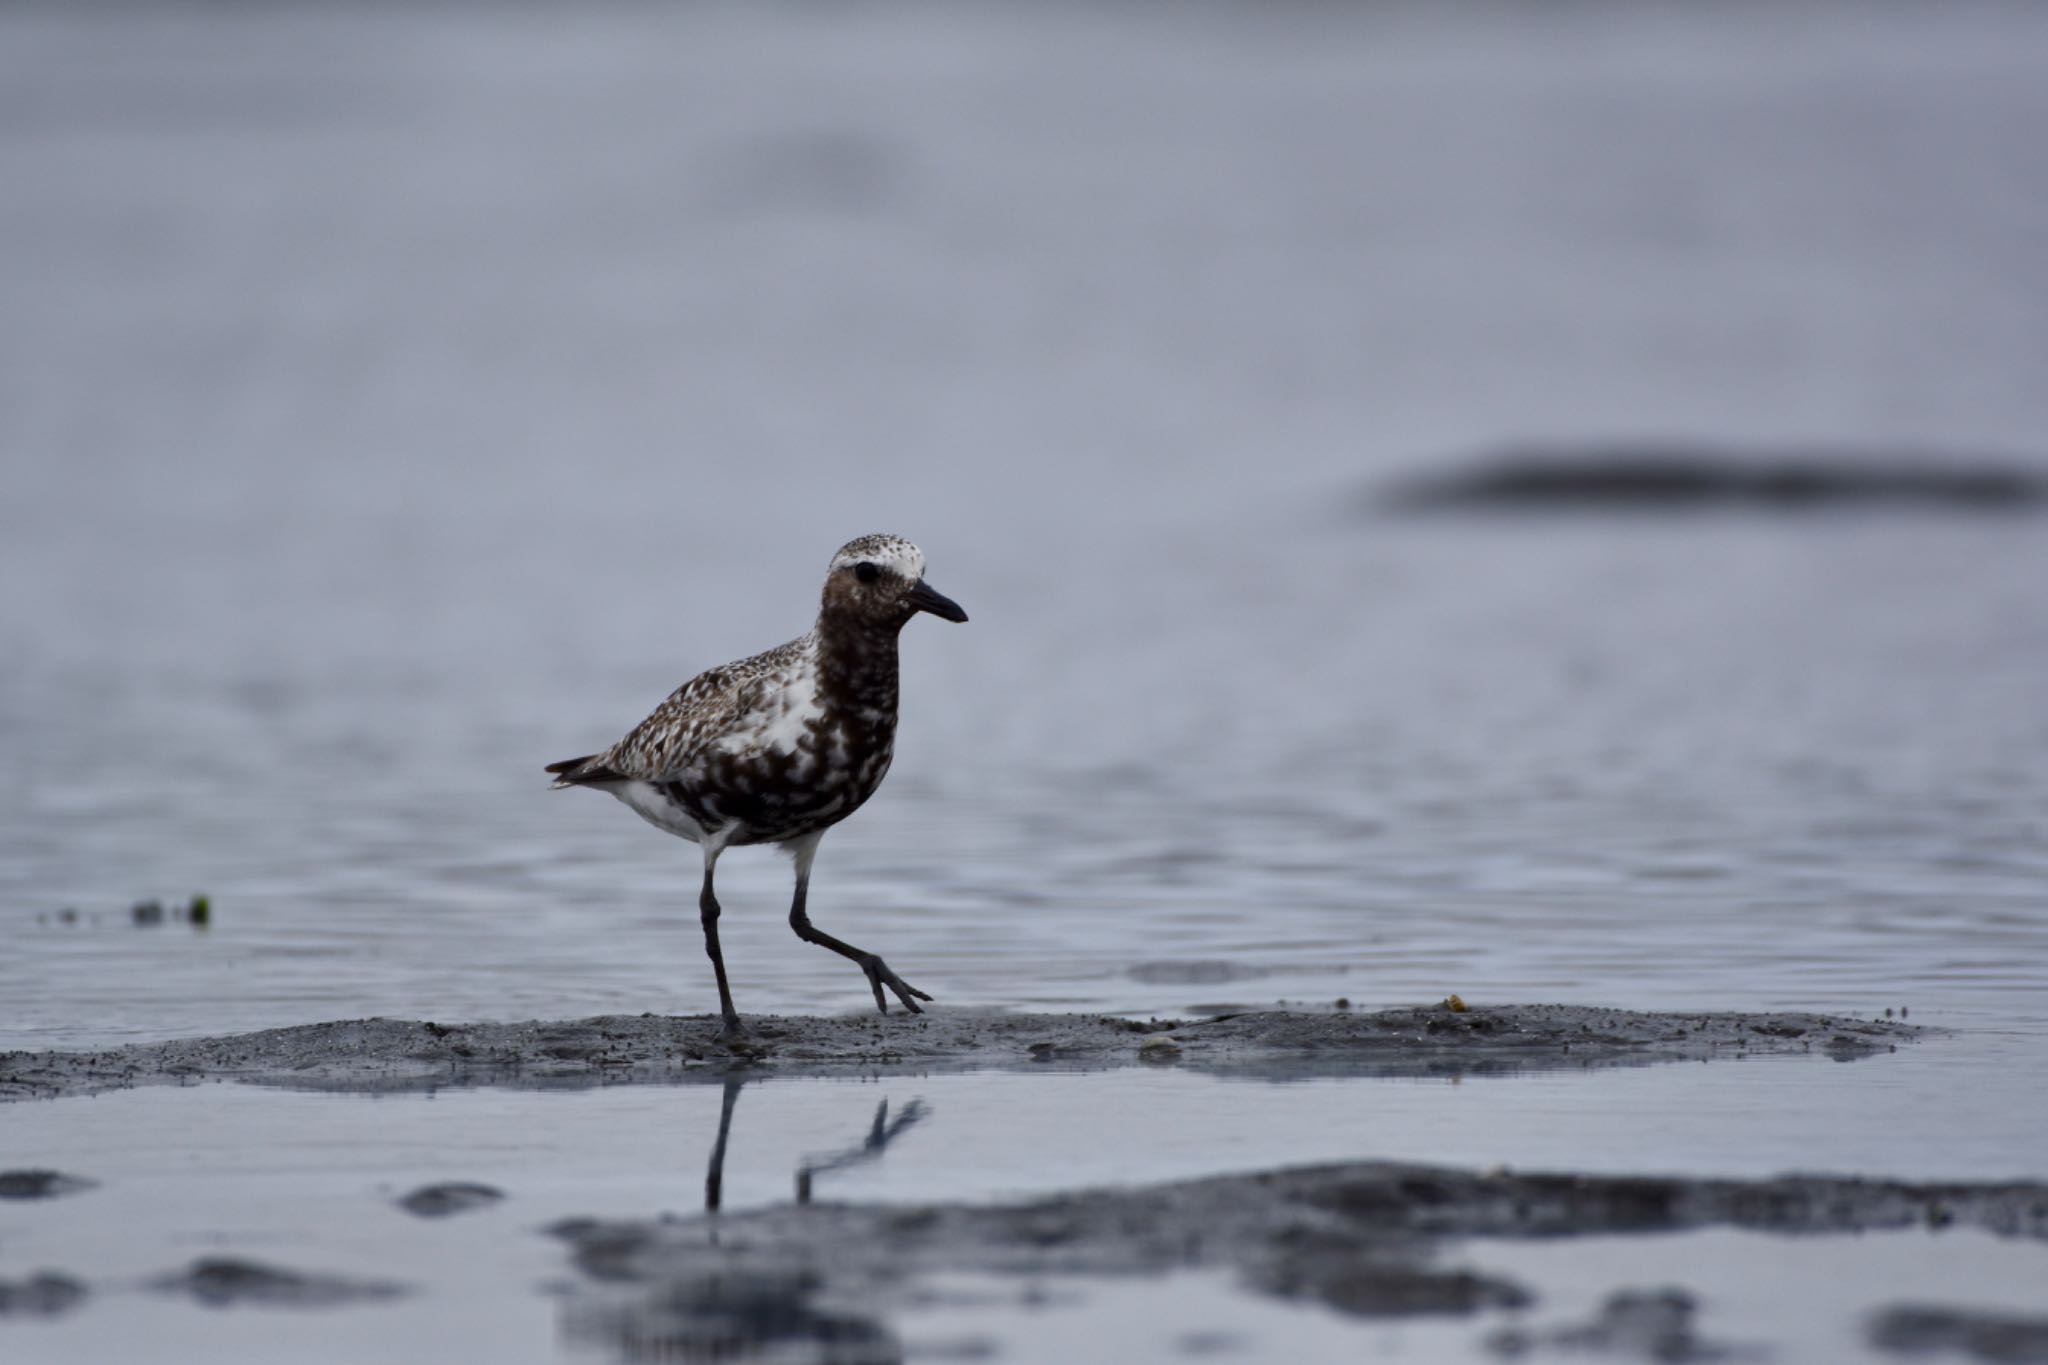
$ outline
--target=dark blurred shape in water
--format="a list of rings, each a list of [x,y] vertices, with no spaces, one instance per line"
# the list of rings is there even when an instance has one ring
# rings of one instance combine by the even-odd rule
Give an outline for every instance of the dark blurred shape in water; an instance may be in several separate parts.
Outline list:
[[[95,1187],[94,1181],[46,1169],[19,1169],[0,1171],[0,1199],[45,1199],[78,1192]]]
[[[1375,504],[1403,511],[1669,510],[1717,507],[1801,510],[1840,506],[1875,506],[1978,512],[2032,511],[2048,505],[2048,479],[2027,468],[1985,460],[1947,461],[1898,455],[1839,453],[1748,453],[1708,446],[1642,444],[1586,447],[1538,446],[1510,449],[1466,470],[1402,481],[1374,495]]]
[[[1885,1310],[1871,1322],[1870,1343],[1879,1349],[1909,1355],[1953,1354],[1991,1362],[2048,1362],[2048,1319],[1924,1305],[1902,1305]]]
[[[137,927],[154,927],[165,923],[182,922],[203,930],[209,925],[211,918],[210,899],[204,895],[196,895],[184,906],[173,905],[167,908],[161,900],[153,898],[136,902],[130,907],[130,922]],[[61,917],[65,923],[75,922],[76,911],[65,911]]]
[[[1487,1338],[1487,1346],[1497,1354],[1513,1359],[1546,1347],[1559,1351],[1609,1354],[1667,1362],[1698,1361],[1755,1358],[1756,1352],[1739,1350],[1702,1339],[1694,1330],[1693,1320],[1699,1307],[1696,1298],[1683,1288],[1665,1287],[1651,1290],[1621,1290],[1610,1295],[1592,1321],[1539,1333],[1520,1328],[1507,1328]]]
[[[1220,960],[1201,959],[1184,961],[1168,960],[1142,962],[1129,967],[1125,974],[1134,981],[1156,984],[1212,984],[1255,979],[1269,974],[1268,969]]]
[[[626,1304],[579,1305],[565,1317],[570,1338],[614,1345],[626,1360],[716,1360],[741,1359],[802,1346],[817,1353],[782,1358],[814,1359],[840,1365],[882,1365],[903,1360],[903,1349],[892,1332],[878,1321],[852,1312],[822,1308],[814,1302],[822,1286],[817,1277],[804,1271],[736,1269],[681,1280],[646,1298]]]
[[[502,1201],[505,1196],[501,1190],[487,1184],[464,1182],[446,1182],[418,1188],[397,1201],[400,1208],[421,1217],[438,1218],[488,1207]]]
[[[41,1272],[19,1281],[0,1280],[0,1317],[49,1317],[65,1312],[84,1298],[88,1292],[86,1286],[77,1280],[59,1273]]]
[[[322,1308],[395,1297],[405,1292],[405,1287],[392,1281],[356,1279],[337,1275],[289,1270],[232,1257],[208,1257],[195,1260],[187,1270],[151,1280],[151,1287],[170,1293],[187,1294],[208,1307],[252,1305],[295,1308]]]
[[[727,1358],[712,1349],[807,1339],[877,1349],[891,1337],[884,1321],[933,1276],[1150,1275],[1203,1268],[1234,1273],[1252,1292],[1368,1318],[1457,1317],[1534,1302],[1521,1282],[1447,1261],[1446,1253],[1468,1239],[1527,1241],[1668,1233],[1717,1227],[1788,1236],[1898,1232],[1951,1223],[2034,1240],[2046,1234],[2039,1183],[1929,1184],[1819,1176],[1742,1179],[1591,1175],[1361,1162],[1072,1192],[1021,1202],[850,1202],[811,1208],[777,1205],[696,1219],[570,1220],[554,1225],[588,1283],[568,1288],[563,1307],[571,1335],[614,1340],[634,1359],[658,1342],[670,1358]],[[1682,1361],[1714,1358],[1724,1349],[1692,1332],[1695,1300],[1682,1290],[1615,1293],[1591,1324],[1503,1337],[1507,1355],[1540,1344]]]

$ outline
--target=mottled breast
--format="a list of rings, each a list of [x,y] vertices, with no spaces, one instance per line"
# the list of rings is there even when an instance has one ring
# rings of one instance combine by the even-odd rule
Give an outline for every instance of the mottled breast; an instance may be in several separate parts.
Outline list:
[[[785,685],[750,701],[747,724],[718,737],[698,754],[695,761],[663,786],[669,797],[713,833],[737,822],[730,844],[778,842],[816,833],[852,813],[877,790],[893,758],[894,711],[868,707],[855,709],[826,704],[811,687]]]

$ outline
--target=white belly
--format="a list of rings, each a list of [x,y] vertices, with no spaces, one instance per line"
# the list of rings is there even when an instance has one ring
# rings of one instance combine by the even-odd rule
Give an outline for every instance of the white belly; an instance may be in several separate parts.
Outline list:
[[[696,843],[705,842],[705,831],[689,814],[650,783],[639,781],[626,781],[606,786],[611,793],[647,821],[664,831]]]

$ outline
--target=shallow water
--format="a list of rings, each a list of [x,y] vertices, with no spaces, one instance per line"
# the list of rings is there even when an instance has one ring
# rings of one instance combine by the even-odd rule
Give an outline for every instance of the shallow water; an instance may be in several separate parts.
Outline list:
[[[1093,754],[1010,745],[976,723],[986,712],[1052,706],[1040,688],[963,675],[1057,627],[995,610],[958,629],[912,626],[903,750],[884,794],[825,843],[811,913],[890,962],[943,1003],[1152,1012],[1269,1001],[1558,1000],[1626,1006],[1912,1011],[1924,1021],[2039,1030],[2048,1018],[2043,681],[2048,642],[2026,624],[2031,583],[2048,580],[2048,540],[2030,526],[1707,523],[1656,527],[1344,528],[1319,532],[1268,569],[1299,574],[1284,596],[1237,611],[1231,670],[1204,671],[1217,604],[1131,655],[1108,622],[1092,637],[1103,676],[1150,673],[1175,652],[1187,674],[1109,715],[1077,705],[1062,716],[1100,741]],[[710,999],[693,908],[695,854],[597,796],[546,791],[528,759],[596,744],[633,714],[565,685],[521,733],[501,714],[538,683],[463,673],[421,682],[408,707],[345,688],[259,720],[225,693],[112,674],[88,716],[51,683],[24,738],[34,774],[9,833],[6,1044],[76,1046],[369,1014],[462,1019],[705,1010]],[[728,951],[742,1008],[783,1012],[861,1008],[859,973],[793,939],[782,920],[789,871],[770,854],[743,852],[720,866]],[[349,726],[426,713],[448,718],[435,754],[304,762],[274,746],[346,744]],[[130,898],[210,892],[212,925],[133,925]],[[1231,720],[1176,736],[1169,710],[1230,709]],[[1317,631],[1295,593],[1357,620],[1351,632]],[[615,672],[595,664],[578,681],[609,692]],[[1242,657],[1291,648],[1292,667]],[[194,748],[227,746],[217,771]]]
[[[1682,9],[1293,12],[1283,17],[880,7],[838,27],[795,11],[226,9],[20,9],[6,17],[5,253],[0,517],[0,725],[16,768],[0,824],[1,1042],[71,1046],[362,1013],[498,1017],[703,1008],[692,852],[589,793],[547,793],[538,765],[612,740],[684,676],[802,631],[830,548],[873,524],[911,532],[974,621],[909,629],[900,755],[882,796],[822,846],[813,912],[947,1001],[1158,1010],[1226,1000],[1480,998],[1958,1011],[2043,1021],[2048,535],[2039,519],[1790,516],[1401,522],[1364,507],[1386,477],[1506,440],[1637,432],[2028,454],[2048,427],[2037,251],[2044,18],[1995,8],[1773,7],[1776,43],[1752,50],[1740,21]],[[788,872],[759,852],[722,866],[739,1000],[754,1010],[857,1008],[862,983],[781,927]],[[131,931],[129,902],[203,891],[217,906],[207,934]],[[1189,960],[1263,973],[1206,985],[1132,970]]]
[[[23,1360],[110,1359],[135,1340],[218,1359],[354,1359],[402,1348],[516,1361],[603,1356],[603,1341],[576,1329],[591,1313],[545,1226],[565,1217],[687,1216],[702,1210],[725,1088],[709,1083],[574,1091],[468,1090],[374,1098],[209,1084],[10,1107],[9,1156],[92,1173],[102,1186],[57,1200],[0,1205],[0,1240],[18,1266],[92,1267],[95,1296],[67,1319],[10,1328]],[[2032,1138],[2021,1117],[1969,1089],[1934,1048],[1849,1064],[1795,1057],[1452,1082],[1226,1081],[1166,1069],[746,1082],[733,1097],[729,1144],[719,1168],[721,1208],[736,1212],[798,1196],[826,1202],[1005,1200],[1095,1185],[1147,1183],[1265,1166],[1369,1158],[1542,1169],[1762,1175],[1792,1169],[1881,1170],[1998,1180]],[[2040,1244],[1924,1231],[1797,1239],[1718,1231],[1672,1237],[1453,1244],[1447,1259],[1515,1278],[1540,1293],[1536,1309],[1462,1319],[1370,1320],[1285,1304],[1207,1270],[1154,1279],[938,1277],[886,1320],[913,1355],[976,1339],[1015,1359],[1066,1359],[1067,1343],[1093,1335],[1120,1342],[1115,1359],[1331,1357],[1367,1349],[1431,1359],[1485,1359],[1484,1337],[1509,1325],[1576,1322],[1616,1286],[1682,1281],[1701,1298],[1704,1337],[1769,1346],[1790,1358],[1854,1359],[1867,1313],[1901,1298],[2026,1307],[2048,1261]],[[201,1311],[146,1286],[200,1256],[230,1253],[290,1268],[405,1283],[405,1297],[350,1309]],[[392,1202],[421,1183],[480,1180],[506,1192],[503,1204],[442,1220],[412,1218]],[[883,1152],[854,1156],[890,1114],[898,1125]]]
[[[811,913],[950,1005],[1169,1013],[1244,1003],[1552,1000],[1656,1008],[1910,1010],[1956,1035],[1870,1062],[1658,1068],[1457,1087],[1056,1076],[1045,1113],[1172,1114],[1169,1142],[1079,1141],[1049,1161],[1019,1139],[1042,1095],[1013,1078],[932,1078],[931,1151],[846,1173],[847,1197],[970,1196],[1366,1154],[1637,1169],[2039,1177],[2048,1109],[2048,527],[2040,519],[1901,514],[1400,519],[1370,503],[1387,481],[1507,442],[1636,438],[2007,454],[2042,469],[2048,14],[1998,5],[1811,6],[1151,9],[884,6],[837,17],[784,8],[12,7],[0,19],[0,711],[0,1047],[80,1047],[370,1014],[462,1020],[708,1010],[690,850],[589,793],[548,793],[539,765],[608,743],[685,676],[801,632],[831,547],[870,529],[910,534],[973,622],[909,628],[898,760],[878,799],[822,845]],[[463,1153],[467,1178],[551,1163],[560,1213],[689,1202],[714,1090],[487,1093],[382,1101],[207,1089],[11,1108],[5,1158],[148,1182],[134,1273],[171,1268],[170,1241],[213,1227],[105,1116],[232,1170],[257,1162],[278,1229]],[[860,1010],[861,978],[785,929],[786,867],[745,851],[720,864],[726,952],[745,1011]],[[748,1088],[733,1198],[779,1198],[793,1151],[865,1124],[866,1094],[814,1083]],[[502,1355],[551,1351],[546,1302],[504,1288],[566,1271],[550,1243],[496,1241]],[[0,1238],[0,1277],[44,1255],[112,1274],[116,1218]],[[57,1356],[194,1311],[139,1295],[152,1323],[93,1308],[33,1332]],[[131,902],[209,894],[212,924],[136,926]],[[642,1105],[650,1151],[604,1159],[605,1105]],[[352,1212],[317,1250],[378,1257],[381,1213]],[[1453,1358],[1450,1338],[1367,1327],[1371,1349]],[[300,1145],[339,1125],[374,1154]],[[450,1114],[495,1115],[458,1148]],[[391,1312],[461,1315],[434,1294]],[[273,1124],[290,1169],[260,1166]],[[1053,1339],[1001,1331],[1025,1359]]]

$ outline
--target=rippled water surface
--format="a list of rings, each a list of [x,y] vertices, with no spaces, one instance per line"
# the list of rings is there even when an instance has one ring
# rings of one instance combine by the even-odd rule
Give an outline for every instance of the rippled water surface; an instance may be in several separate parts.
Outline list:
[[[1501,1087],[1487,1119],[1564,1165],[2048,1175],[2028,1135],[2048,1126],[2048,522],[1919,512],[1401,518],[1372,501],[1389,480],[1513,442],[1656,437],[1746,447],[1996,454],[2045,465],[2048,14],[1983,5],[1473,7],[863,7],[10,7],[0,23],[0,731],[0,1047],[81,1047],[345,1017],[525,1018],[713,1008],[694,912],[697,853],[589,792],[548,792],[540,765],[609,743],[689,674],[801,633],[832,547],[873,529],[911,535],[970,624],[912,623],[896,767],[876,800],[823,842],[810,911],[948,1005],[1153,1012],[1275,1002],[1558,1001],[1628,1006],[1910,1011],[1956,1036],[1845,1069],[1801,1121],[1715,1124],[1786,1101],[1766,1067],[1623,1073]],[[725,950],[743,1011],[860,1010],[859,974],[788,933],[786,864],[745,850],[721,863]],[[1314,1155],[1201,1114],[1275,1103],[1262,1087],[1189,1087],[1194,1170],[1238,1169]],[[36,1109],[53,1163],[117,1102]],[[1290,1091],[1303,1126],[1353,1121],[1367,1091]],[[136,924],[130,904],[204,892],[211,924]],[[1649,1116],[1632,1150],[1613,1142],[1615,1105]]]
[[[1422,8],[1166,21],[1147,12],[881,9],[839,23],[800,13],[303,8],[9,14],[5,208],[4,639],[0,716],[12,762],[0,856],[6,1042],[75,1045],[370,1012],[476,1018],[705,1007],[690,851],[591,794],[546,792],[538,765],[608,743],[688,674],[801,632],[832,546],[877,526],[912,534],[973,623],[911,626],[897,768],[877,801],[823,844],[813,912],[949,1002],[1155,1010],[1227,1000],[1485,998],[1947,1011],[2041,1020],[2048,847],[2048,540],[2038,519],[1787,516],[1402,523],[1364,510],[1375,481],[1505,439],[1629,433],[2025,452],[2046,429],[2038,255],[2041,85],[2048,28],[2015,12],[1804,9],[1760,52],[1739,24],[1680,9],[1429,19]],[[787,870],[745,852],[722,868],[739,1000],[753,1010],[856,1008],[860,980],[782,926]],[[216,907],[207,933],[132,928],[130,902],[204,891]],[[1214,982],[1134,968],[1190,960],[1233,969]]]
[[[1690,1007],[1911,1008],[1926,1021],[2039,1027],[2048,984],[2045,634],[2033,605],[2048,568],[2039,527],[1830,522],[1470,527],[1328,526],[1286,533],[1277,511],[1251,587],[1229,573],[1132,562],[1099,576],[1115,606],[1063,584],[1034,597],[964,543],[931,574],[978,608],[965,628],[920,619],[907,631],[903,743],[884,793],[824,843],[811,912],[948,1003],[1153,1011],[1279,999],[1380,1005],[1442,996]],[[606,743],[666,689],[659,667],[582,652],[566,665],[537,630],[528,674],[513,638],[489,661],[422,634],[368,644],[420,651],[403,683],[347,661],[340,637],[308,638],[306,673],[230,637],[216,658],[130,666],[119,636],[71,635],[9,681],[10,726],[28,758],[6,838],[8,1043],[71,1046],[365,1014],[500,1019],[713,1006],[694,913],[696,853],[588,792],[548,792],[536,762]],[[784,1012],[859,1008],[860,976],[786,930],[787,864],[746,850],[721,865],[728,953],[743,1008]],[[651,605],[688,617],[659,584],[623,577],[587,604],[629,641]],[[673,642],[675,676],[804,624],[804,585],[724,650]],[[130,900],[209,893],[211,926],[135,925]],[[167,632],[224,626],[200,603]]]

